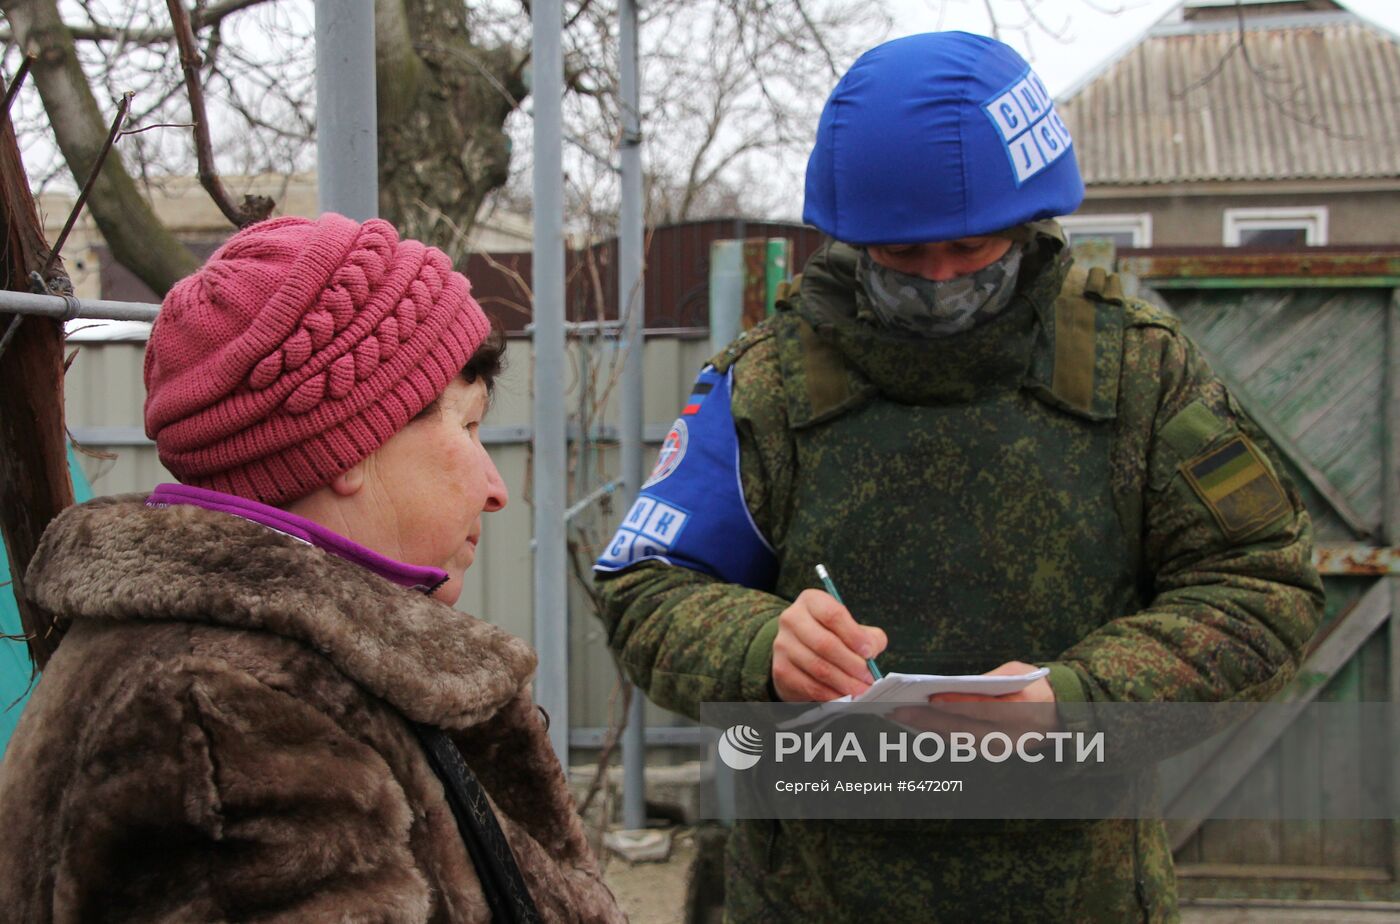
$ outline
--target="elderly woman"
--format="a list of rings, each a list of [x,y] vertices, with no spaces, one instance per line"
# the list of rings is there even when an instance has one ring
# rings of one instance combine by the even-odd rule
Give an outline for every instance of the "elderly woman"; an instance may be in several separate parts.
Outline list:
[[[179,484],[161,485],[148,497],[108,498],[68,510],[51,525],[28,572],[33,599],[69,629],[27,708],[0,771],[0,904],[10,920],[616,921],[623,918],[598,872],[528,687],[536,659],[524,641],[452,608],[482,535],[482,515],[505,507],[508,492],[479,436],[503,344],[444,253],[398,237],[390,224],[327,215],[316,221],[282,218],[241,231],[168,295],[146,351],[146,427]]]

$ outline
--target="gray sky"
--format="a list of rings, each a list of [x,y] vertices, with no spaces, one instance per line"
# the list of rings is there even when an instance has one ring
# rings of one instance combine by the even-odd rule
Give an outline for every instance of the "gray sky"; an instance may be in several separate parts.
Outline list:
[[[1029,0],[1041,21],[1057,31],[1063,31],[1066,41],[1058,41],[1028,22],[1023,0],[991,0],[1003,28],[1000,38],[1026,55],[1053,94],[1062,93],[1104,60],[1131,43],[1178,4],[1179,0]],[[985,0],[886,0],[895,23],[891,37],[943,29],[958,29],[991,35]],[[1400,0],[1338,0],[1343,6],[1400,35]],[[1104,10],[1120,11],[1109,16]]]

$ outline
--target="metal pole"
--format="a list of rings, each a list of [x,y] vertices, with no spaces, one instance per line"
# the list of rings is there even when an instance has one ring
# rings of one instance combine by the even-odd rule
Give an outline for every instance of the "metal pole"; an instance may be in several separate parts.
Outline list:
[[[625,328],[620,345],[624,352],[624,364],[620,384],[620,418],[622,474],[627,496],[635,497],[642,483],[644,301],[642,167],[636,0],[622,0],[620,7],[620,104],[622,127],[620,151],[620,206],[618,271],[619,312]],[[623,739],[624,770],[623,827],[631,831],[645,828],[645,766],[644,699],[641,689],[634,689]]]
[[[566,363],[564,340],[565,315],[562,138],[562,103],[563,81],[561,0],[535,0],[532,9],[533,38],[532,45],[534,240],[533,276],[534,344],[533,449],[534,527],[534,644],[539,657],[536,687],[537,701],[551,717],[549,735],[556,754],[567,775],[569,759],[568,645],[566,531],[566,432],[564,370]]]
[[[744,275],[743,240],[717,240],[712,243],[710,253],[709,295],[710,351],[717,354],[738,336],[742,325]]]
[[[1383,542],[1392,547],[1400,545],[1400,288],[1391,292],[1386,314],[1386,338],[1382,398]],[[1389,729],[1392,741],[1400,740],[1400,577],[1382,578],[1390,586],[1390,612],[1387,630],[1389,688],[1387,692],[1393,715]],[[1392,806],[1400,804],[1400,758],[1392,753],[1388,776]],[[1390,825],[1390,860],[1394,870],[1400,862],[1400,824],[1393,820]]]
[[[624,485],[620,479],[615,479],[593,489],[584,497],[578,500],[565,511],[565,521],[571,521],[595,502],[604,496],[609,495]],[[483,443],[485,439],[483,434]]]
[[[578,458],[575,468],[574,478],[577,492],[592,490],[591,457],[594,443],[593,420],[590,411],[590,403],[593,396],[590,385],[592,353],[600,338],[596,331],[591,333],[580,333],[573,339],[579,357],[578,446]],[[565,513],[566,521],[571,520],[575,502]],[[566,350],[569,336],[566,330]]]
[[[34,315],[69,320],[76,318],[154,322],[160,308],[159,304],[90,299],[9,291],[0,291],[0,312],[27,315]]]
[[[1383,370],[1382,415],[1382,457],[1383,543],[1390,546],[1400,546],[1400,289],[1394,289],[1391,294],[1386,313],[1386,327],[1387,335]]]
[[[315,22],[318,207],[321,212],[335,211],[360,222],[378,216],[374,0],[315,0]]]

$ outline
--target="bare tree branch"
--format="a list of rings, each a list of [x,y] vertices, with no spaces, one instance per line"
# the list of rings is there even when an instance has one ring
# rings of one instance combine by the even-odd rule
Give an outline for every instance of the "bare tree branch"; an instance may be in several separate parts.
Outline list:
[[[1284,117],[1306,127],[1318,130],[1337,140],[1355,141],[1362,140],[1364,136],[1336,131],[1315,113],[1306,113],[1297,108],[1296,101],[1305,89],[1302,84],[1268,72],[1265,68],[1255,62],[1250,51],[1245,9],[1240,0],[1236,0],[1235,7],[1237,26],[1235,38],[1228,49],[1203,76],[1173,95],[1181,99],[1196,90],[1202,89],[1220,76],[1233,57],[1238,53],[1246,70],[1252,75],[1262,96]],[[1286,99],[1271,90],[1270,84],[1292,87],[1291,98]]]
[[[647,0],[638,11],[644,23],[642,118],[649,124],[645,184],[650,217],[789,207],[769,181],[776,151],[802,156],[825,87],[876,32],[877,6],[855,0]],[[144,45],[139,40],[176,36],[169,0],[63,0],[72,27],[110,37],[79,46],[80,59],[98,96],[138,90],[121,155],[132,175],[151,190],[177,175],[217,175],[237,203],[233,174],[291,174],[309,168],[314,123],[309,25],[296,5],[254,0],[182,0],[197,46],[166,40]],[[517,209],[528,208],[529,123],[523,102],[529,6],[445,0],[376,0],[376,63],[379,91],[381,213],[451,252],[460,251],[483,199],[509,181],[513,187],[500,195]],[[564,98],[572,232],[608,236],[615,225],[618,182],[614,160],[622,126],[616,71],[616,0],[569,0],[566,58],[570,92]],[[186,115],[183,99],[197,82],[206,117]],[[149,127],[194,121],[200,132],[153,132]],[[50,129],[31,109],[25,131]],[[717,117],[710,98],[724,98]]]
[[[39,53],[32,76],[67,163],[87,166],[95,162],[106,138],[106,125],[78,60],[72,39],[60,17],[55,0],[3,0],[0,4],[23,48]],[[164,293],[179,279],[196,269],[198,261],[158,220],[123,165],[119,155],[106,158],[94,184],[89,209],[114,255],[157,293]]]
[[[93,187],[112,148],[119,136],[132,100],[132,94],[129,92],[123,96],[107,136],[95,159],[88,177],[50,250],[39,277],[46,285],[51,271],[58,260],[63,247],[92,191]]]
[[[1031,24],[1038,30],[1058,41],[1063,42],[1067,41],[1069,37],[1068,29],[1069,19],[1067,15],[1064,23],[1058,29],[1051,26],[1038,14],[1036,4],[1031,0],[1021,0],[1021,6],[1025,13],[1027,22]]]
[[[85,25],[72,24],[68,26],[70,34],[76,41],[99,42],[114,42],[125,45],[147,45],[177,41],[175,28],[128,28],[99,23],[95,20]],[[195,32],[210,27],[217,27],[227,16],[271,0],[225,0],[209,6],[197,6],[191,17],[191,24]],[[0,42],[10,42],[15,40],[11,30],[0,30]]]
[[[833,78],[839,78],[840,70],[833,54],[824,38],[823,30],[818,27],[809,14],[803,0],[792,0],[803,22],[807,27],[808,31],[822,53]]]
[[[582,0],[578,8],[575,12],[565,23],[563,28],[566,30],[573,28],[578,22],[588,11],[592,5],[593,0]]]
[[[23,85],[36,58],[34,54],[28,54],[23,57],[21,64],[5,92],[1,105],[4,111],[0,113],[0,129],[7,127],[10,120],[10,113],[16,96]]]
[[[261,220],[271,214],[275,204],[270,198],[263,196],[245,196],[242,206],[234,205],[223,186],[214,165],[214,157],[209,135],[208,119],[199,72],[202,62],[195,44],[195,37],[182,0],[166,0],[175,31],[194,124],[193,128],[198,165],[199,180],[220,210],[235,227],[242,228]]]

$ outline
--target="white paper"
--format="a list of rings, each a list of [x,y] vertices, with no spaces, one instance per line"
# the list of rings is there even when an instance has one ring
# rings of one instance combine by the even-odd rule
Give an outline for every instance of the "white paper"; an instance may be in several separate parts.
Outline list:
[[[967,693],[991,696],[1001,696],[1017,692],[1050,673],[1046,667],[1028,673],[1016,675],[937,675],[890,673],[875,682],[858,697],[845,696],[822,704],[779,726],[784,729],[811,723],[837,711],[835,707],[850,703],[886,703],[893,705],[926,703],[930,696],[941,693]]]
[[[1028,673],[1017,675],[934,675],[891,673],[878,680],[857,698],[843,697],[844,701],[861,703],[884,702],[918,703],[927,701],[929,696],[941,693],[966,693],[997,696],[1018,692],[1049,673],[1048,668],[1042,668]]]

